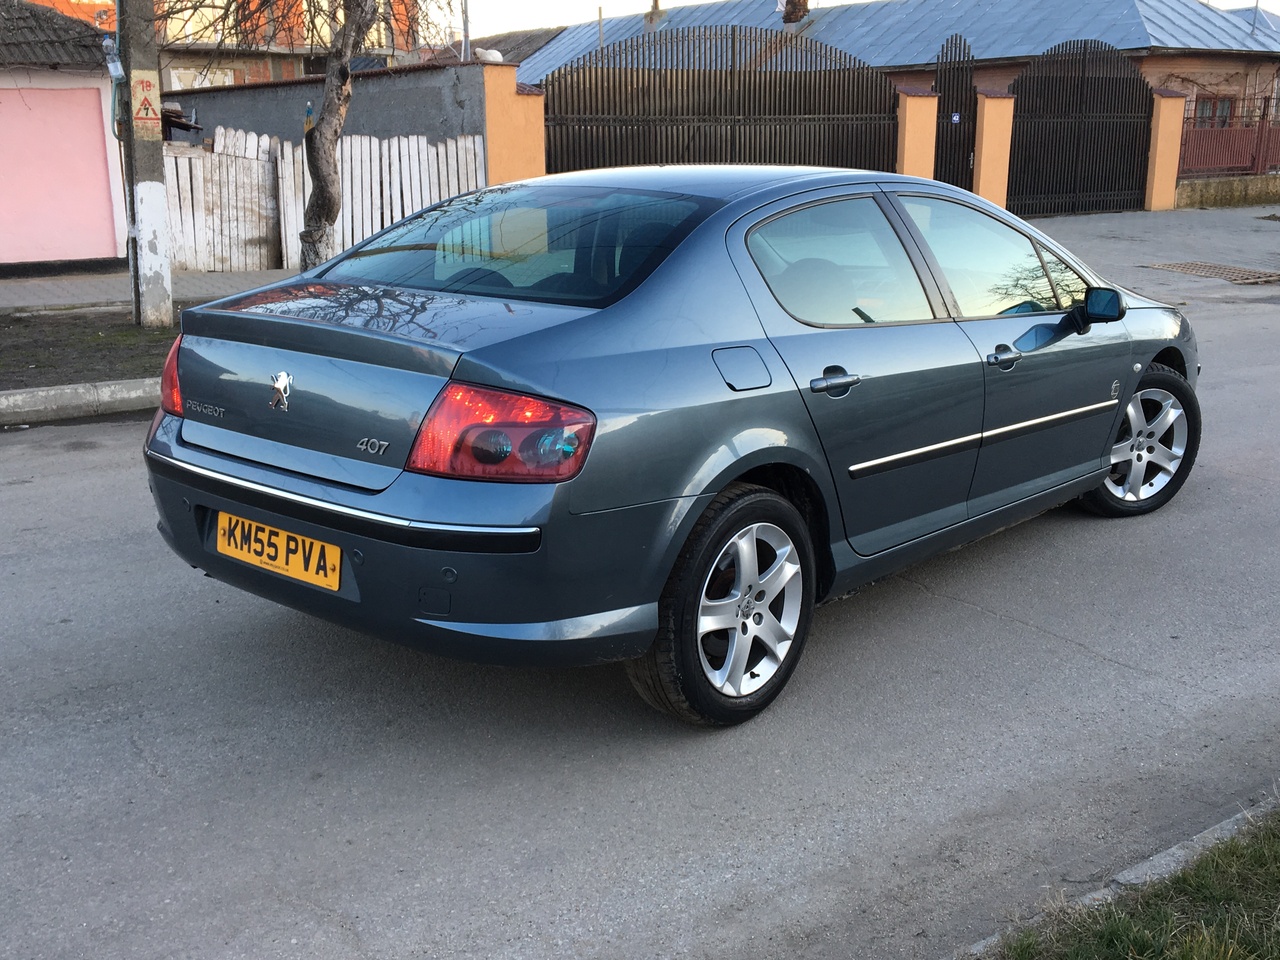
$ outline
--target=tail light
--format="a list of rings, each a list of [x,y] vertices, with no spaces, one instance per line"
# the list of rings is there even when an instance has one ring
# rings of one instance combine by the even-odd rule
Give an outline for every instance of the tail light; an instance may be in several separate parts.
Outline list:
[[[175,416],[182,416],[183,405],[181,391],[178,378],[178,354],[182,338],[180,334],[175,340],[169,351],[163,368],[161,380],[161,406],[164,411]]]
[[[406,464],[406,470],[445,477],[512,482],[557,482],[570,479],[580,472],[593,437],[596,419],[589,411],[562,403],[451,381],[436,399],[423,422]]]

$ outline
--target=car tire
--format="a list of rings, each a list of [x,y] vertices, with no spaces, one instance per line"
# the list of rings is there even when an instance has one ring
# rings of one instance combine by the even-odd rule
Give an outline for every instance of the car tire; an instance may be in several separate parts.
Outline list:
[[[1169,367],[1154,362],[1143,375],[1127,408],[1112,446],[1110,475],[1096,488],[1082,496],[1081,503],[1087,509],[1102,516],[1115,517],[1143,515],[1156,510],[1172,499],[1185,482],[1195,462],[1201,437],[1201,411],[1195,394],[1185,378]]]
[[[788,501],[766,488],[736,482],[716,497],[696,523],[666,585],[659,603],[659,632],[648,654],[625,665],[633,686],[647,703],[690,723],[707,726],[730,726],[753,718],[776,698],[791,676],[804,644],[814,608],[816,565],[810,532],[800,512]]]

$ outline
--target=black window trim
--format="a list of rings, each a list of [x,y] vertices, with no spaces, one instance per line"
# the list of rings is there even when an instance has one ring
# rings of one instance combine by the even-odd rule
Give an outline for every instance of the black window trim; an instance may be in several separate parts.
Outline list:
[[[1088,287],[1089,281],[1065,259],[1057,255],[1039,240],[1033,237],[1032,242],[1048,279],[1060,309],[1065,312],[1073,308],[1067,304],[1062,291],[1055,281],[1053,272],[1049,270],[1045,261],[1046,254],[1053,256],[1081,279]]]

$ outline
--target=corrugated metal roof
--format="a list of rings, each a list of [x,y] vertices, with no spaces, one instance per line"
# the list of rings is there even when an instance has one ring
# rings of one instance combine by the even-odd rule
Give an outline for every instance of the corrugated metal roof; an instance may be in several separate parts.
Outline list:
[[[1280,33],[1280,14],[1272,13],[1255,6],[1249,6],[1240,8],[1235,8],[1225,11],[1241,19],[1253,32],[1256,24],[1256,31],[1268,30]]]
[[[17,0],[0,0],[0,66],[65,66],[104,67],[105,61],[102,46],[102,33],[86,22],[67,16],[46,7]]]
[[[517,63],[554,39],[565,28],[561,27],[553,27],[531,30],[517,31],[471,40],[472,46],[495,50],[501,53],[505,62]]]
[[[1165,49],[1280,52],[1280,34],[1259,30],[1251,34],[1249,22],[1194,0],[990,0],[875,0],[816,9],[801,25],[802,35],[835,47],[875,66],[904,66],[931,63],[948,35],[961,33],[979,60],[1032,57],[1061,42],[1079,39],[1098,39],[1124,50]],[[774,0],[723,0],[667,10],[657,29],[663,32],[691,27],[736,25],[782,28]],[[600,28],[596,22],[568,27],[524,60],[517,74],[522,82],[537,83],[552,71],[600,47]],[[602,26],[606,45],[644,33],[644,15],[607,18]]]
[[[517,72],[518,79],[524,82],[537,83],[553,70],[599,48],[642,34],[645,28],[644,14],[604,19],[602,31],[599,21],[569,26],[553,40],[523,61]],[[713,26],[779,26],[780,20],[774,0],[726,0],[722,2],[684,6],[665,11],[657,29],[664,32],[690,28]]]
[[[566,28],[556,27],[517,31],[483,37],[471,37],[470,44],[474,57],[477,50],[497,51],[502,57],[502,62],[516,63],[545,46]],[[439,64],[461,63],[462,40],[454,40],[449,45],[431,50],[430,61]]]

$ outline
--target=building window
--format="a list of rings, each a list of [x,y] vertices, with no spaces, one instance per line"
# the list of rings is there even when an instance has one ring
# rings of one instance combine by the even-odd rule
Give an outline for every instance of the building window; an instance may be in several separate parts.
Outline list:
[[[1228,126],[1235,113],[1235,97],[1197,97],[1195,104],[1196,127],[1224,127]]]

